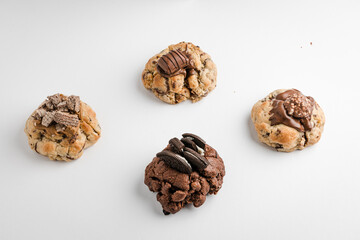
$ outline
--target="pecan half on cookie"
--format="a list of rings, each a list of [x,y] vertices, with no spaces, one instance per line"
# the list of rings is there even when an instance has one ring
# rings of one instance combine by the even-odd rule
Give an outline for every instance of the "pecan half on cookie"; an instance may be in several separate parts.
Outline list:
[[[263,99],[257,102],[254,106],[251,113],[251,117],[258,135],[260,141],[274,148],[278,151],[289,152],[303,149],[308,146],[315,144],[320,140],[323,130],[325,122],[325,117],[321,108],[312,97],[303,95],[299,90],[293,89],[281,89],[273,92]]]
[[[84,149],[94,144],[100,138],[101,129],[96,118],[96,114],[86,103],[82,102],[78,96],[72,95],[68,97],[61,94],[55,94],[50,96],[31,114],[26,123],[25,132],[28,137],[28,141],[31,148],[38,153],[48,157],[53,160],[66,161],[70,161],[79,158],[82,154]]]

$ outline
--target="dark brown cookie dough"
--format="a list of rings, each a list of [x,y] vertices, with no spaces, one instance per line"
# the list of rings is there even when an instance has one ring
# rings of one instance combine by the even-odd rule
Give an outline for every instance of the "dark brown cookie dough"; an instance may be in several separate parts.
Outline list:
[[[223,178],[225,174],[225,167],[222,159],[212,147],[205,143],[203,149],[198,146],[198,154],[205,158],[205,163],[203,159],[199,163],[206,168],[202,168],[191,164],[192,168],[192,172],[188,173],[184,173],[188,170],[182,172],[176,169],[159,157],[154,157],[153,161],[146,167],[144,183],[148,186],[150,191],[157,192],[157,199],[161,204],[165,215],[178,212],[180,210],[187,204],[192,203],[195,207],[199,207],[205,202],[207,194],[217,194],[221,187],[223,182]],[[171,143],[175,140],[172,139],[172,141],[161,153],[168,151],[177,152],[179,144],[175,146]],[[187,150],[183,146],[182,153],[178,154],[181,157],[185,159]],[[189,141],[191,138],[187,138]]]

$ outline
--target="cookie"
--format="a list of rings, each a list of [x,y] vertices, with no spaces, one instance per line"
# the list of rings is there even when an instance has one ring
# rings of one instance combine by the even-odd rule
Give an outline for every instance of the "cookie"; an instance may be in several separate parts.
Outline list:
[[[170,46],[154,56],[148,61],[142,73],[142,81],[145,88],[151,90],[157,98],[165,102],[171,104],[176,104],[189,99],[193,102],[199,101],[216,87],[217,77],[217,70],[216,66],[208,54],[204,52],[197,46],[191,43],[182,42]]]
[[[274,148],[278,151],[287,152],[291,152],[295,150],[301,150],[316,143],[320,140],[323,130],[325,122],[325,117],[322,109],[312,97],[304,96],[299,90],[293,89],[280,89],[271,93],[263,99],[257,102],[253,107],[251,113],[251,117],[258,135],[260,141]]]
[[[26,122],[25,132],[28,137],[28,141],[31,149],[40,154],[48,157],[53,160],[66,161],[71,161],[79,158],[83,153],[84,149],[96,143],[99,138],[101,133],[101,129],[96,118],[96,114],[86,103],[82,102],[78,96],[72,95],[68,97],[61,94],[55,94],[47,98],[31,115]]]
[[[179,211],[188,204],[192,203],[194,207],[199,207],[205,202],[207,194],[216,194],[222,186],[225,173],[225,167],[222,158],[218,155],[217,151],[207,144],[200,138],[192,134],[191,138],[196,140],[199,145],[194,142],[197,151],[187,147],[176,138],[172,138],[167,146],[163,151],[159,152],[149,165],[145,168],[145,176],[144,183],[148,186],[149,190],[157,193],[157,199],[162,206],[164,215],[173,214]],[[188,140],[193,141],[189,136]]]

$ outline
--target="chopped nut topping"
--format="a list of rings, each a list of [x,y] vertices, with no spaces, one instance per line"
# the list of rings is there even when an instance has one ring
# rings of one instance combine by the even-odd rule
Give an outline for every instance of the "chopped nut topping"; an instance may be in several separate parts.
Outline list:
[[[284,103],[284,106],[287,111],[288,114],[294,117],[299,118],[306,118],[310,117],[313,109],[313,103],[310,99],[305,96],[301,94],[295,93],[286,99]]]

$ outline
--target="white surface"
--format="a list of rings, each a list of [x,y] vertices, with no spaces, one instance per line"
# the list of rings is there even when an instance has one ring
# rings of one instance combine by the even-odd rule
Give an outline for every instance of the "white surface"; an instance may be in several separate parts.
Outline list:
[[[227,3],[203,1],[4,1],[0,3],[0,98],[2,105],[0,131],[1,160],[0,175],[0,240],[129,239],[232,239],[267,240],[360,239],[360,205],[359,102],[360,1],[236,1]],[[188,207],[175,215],[163,216],[155,194],[150,192],[143,183],[144,169],[154,155],[166,145],[169,138],[179,135],[184,132],[193,132],[201,136],[220,153],[226,163],[226,174],[223,187],[217,196],[208,198],[201,208]],[[102,138],[78,160],[71,163],[53,162],[30,150],[23,130],[26,119],[46,96],[58,92],[78,95],[96,111],[103,130]],[[288,154],[273,151],[256,141],[249,116],[252,105],[272,90],[292,87],[297,88],[314,97],[325,111],[327,121],[322,139],[316,146]],[[164,104],[143,88],[140,79],[143,68],[148,59],[168,45],[182,40],[194,42],[211,55],[218,68],[218,86],[209,96],[197,104],[185,103],[174,106]]]

